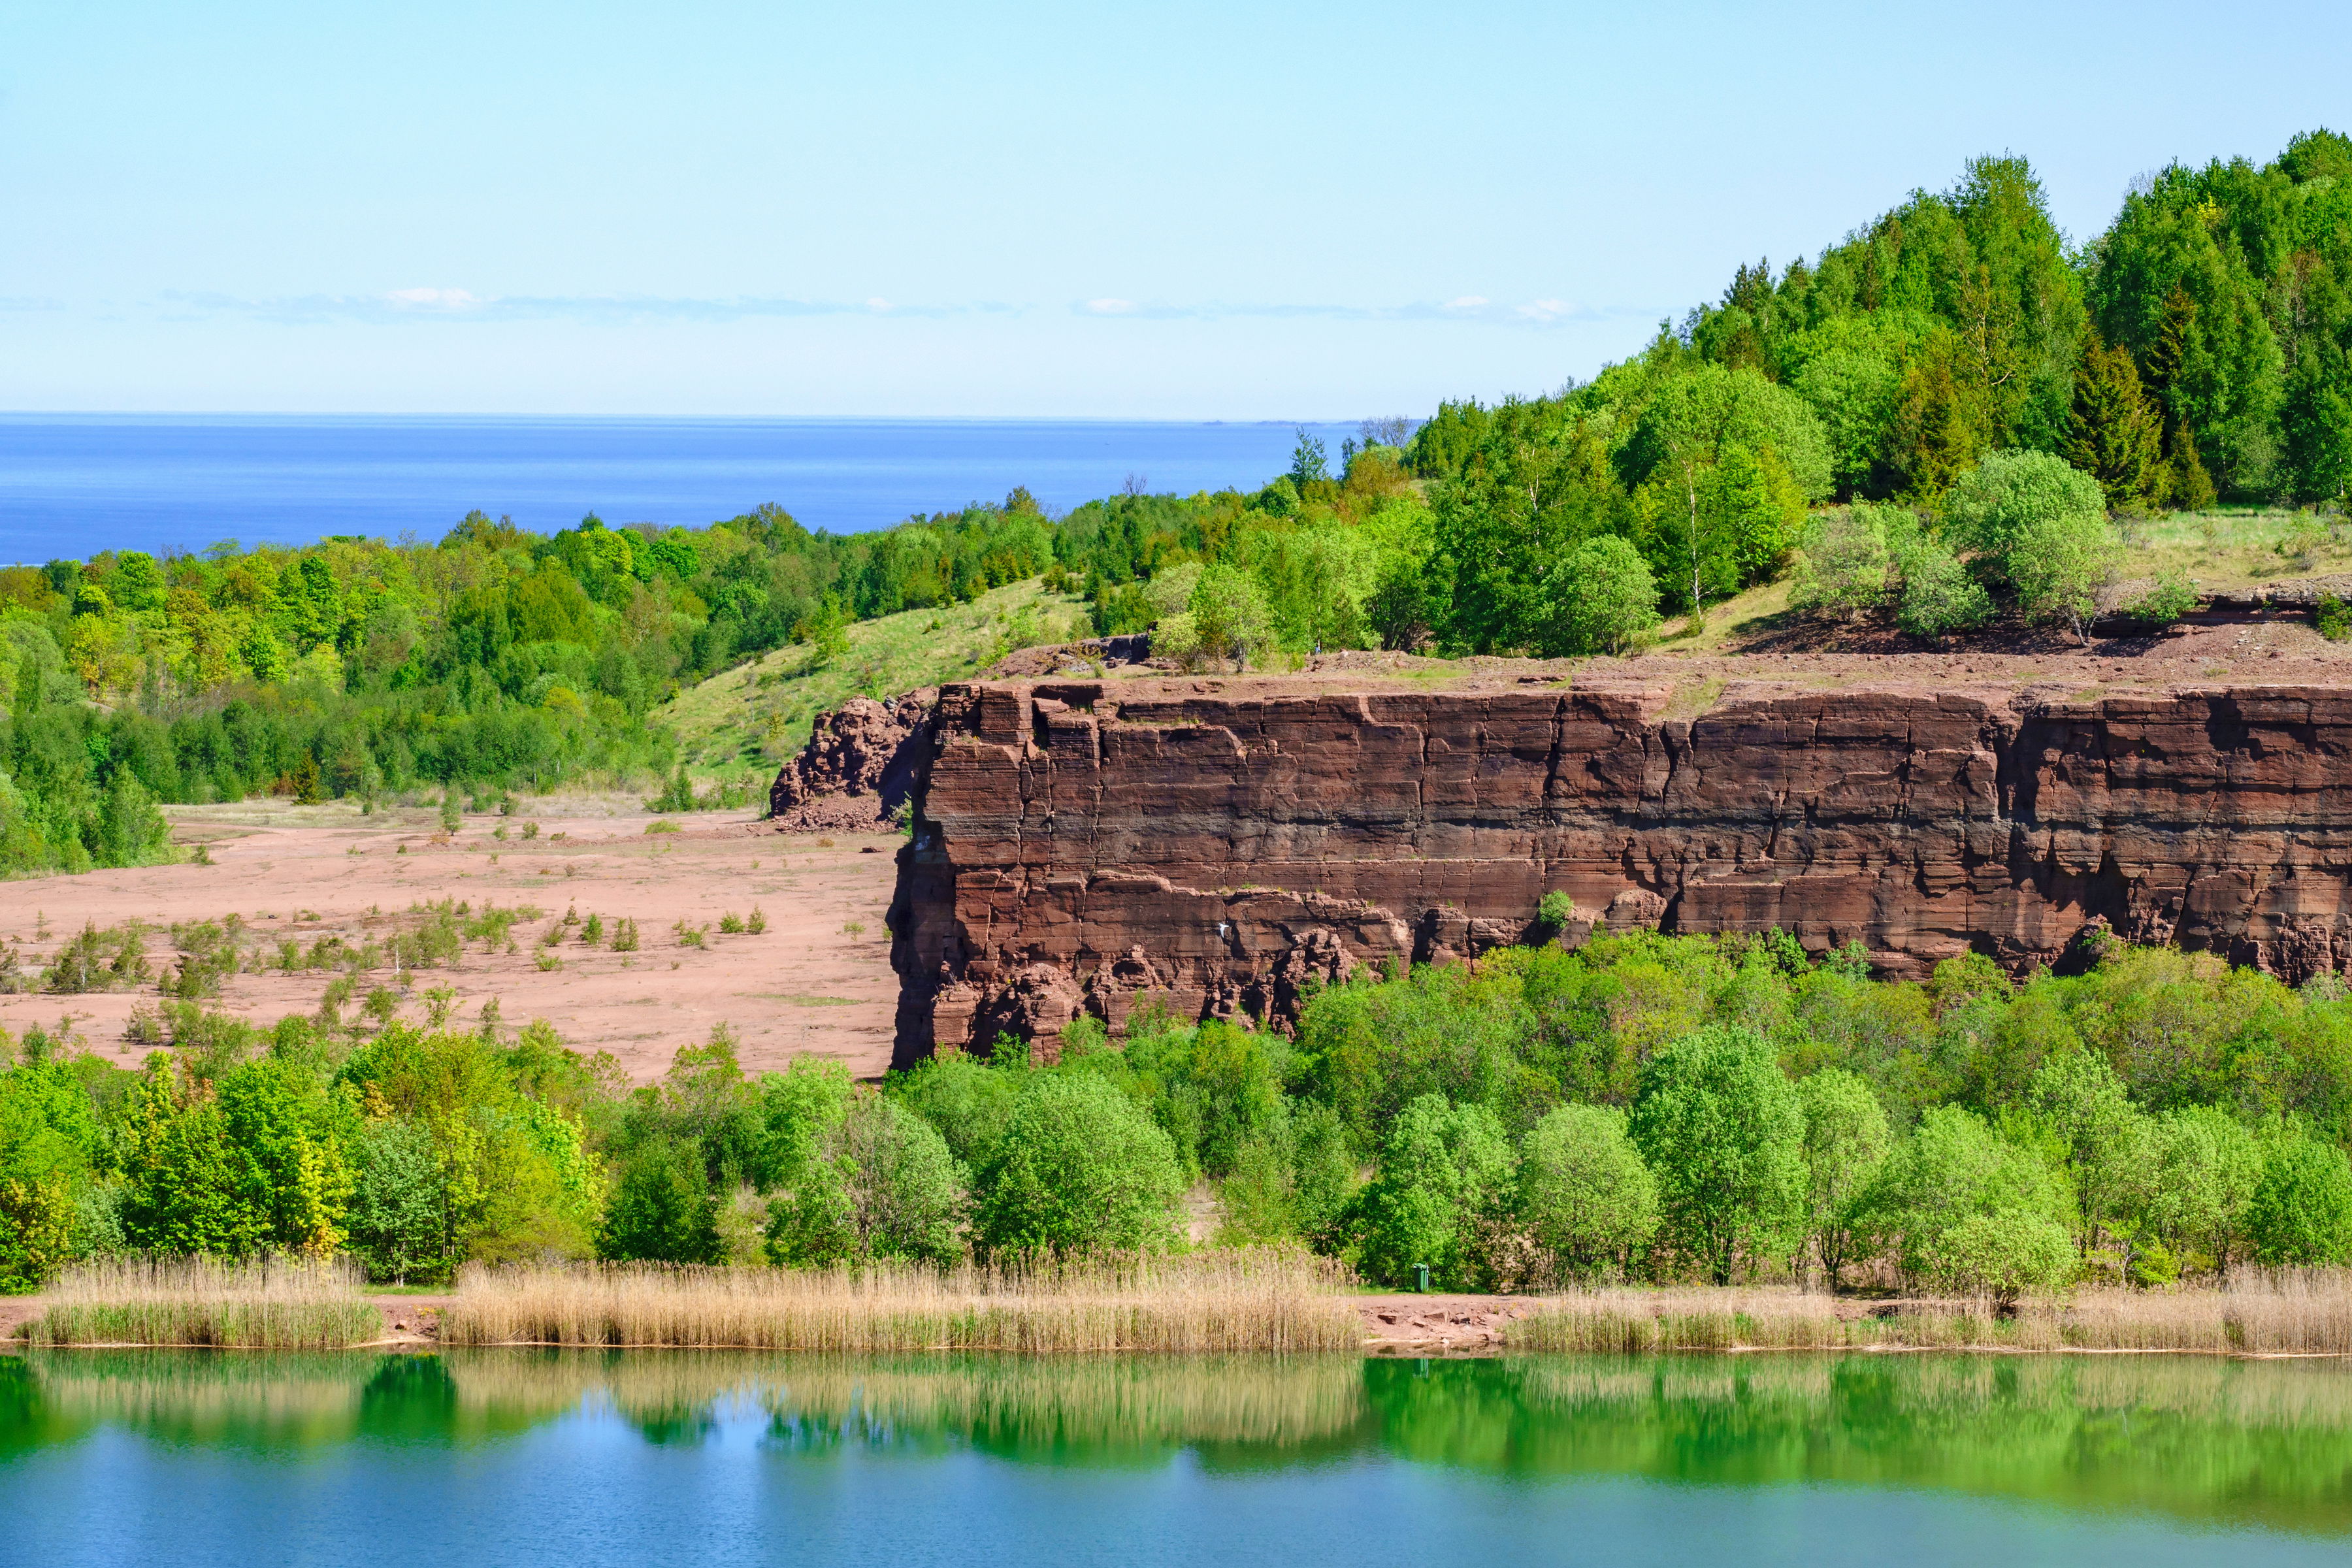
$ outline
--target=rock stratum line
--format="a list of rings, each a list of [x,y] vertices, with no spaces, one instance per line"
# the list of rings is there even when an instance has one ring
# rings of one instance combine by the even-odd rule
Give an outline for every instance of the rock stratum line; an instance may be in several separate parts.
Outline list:
[[[1119,1027],[1147,1002],[1183,1019],[1244,1015],[1286,1026],[1308,980],[1340,981],[1365,964],[1452,962],[1528,936],[1542,895],[1564,890],[1579,910],[1563,940],[1638,925],[1689,933],[1790,930],[1815,952],[1858,940],[1883,971],[1911,976],[1971,947],[2013,967],[2054,958],[2095,918],[2131,941],[2200,947],[2295,980],[2352,961],[2352,689],[2222,686],[2069,699],[2063,691],[1869,689],[1727,694],[1704,712],[1679,714],[1674,688],[1546,685],[1489,690],[1328,689],[1294,679],[971,682],[941,689],[927,726],[911,726],[913,835],[901,853],[890,921],[900,990],[894,1059],[906,1066],[941,1045],[984,1046],[1003,1031],[1051,1045],[1082,1011]]]

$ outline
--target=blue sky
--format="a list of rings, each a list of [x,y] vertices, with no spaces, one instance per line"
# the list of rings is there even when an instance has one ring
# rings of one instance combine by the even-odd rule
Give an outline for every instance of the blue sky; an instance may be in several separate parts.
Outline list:
[[[2297,128],[2352,125],[2352,7],[2325,6],[1291,5],[593,5],[0,4],[0,408],[1339,418],[1426,411],[1439,397],[1544,390],[1635,350],[1661,318],[1717,293],[1738,261],[1808,254],[1982,150],[2029,154],[2071,234],[2095,233],[2133,176],[2175,159],[2273,155]]]

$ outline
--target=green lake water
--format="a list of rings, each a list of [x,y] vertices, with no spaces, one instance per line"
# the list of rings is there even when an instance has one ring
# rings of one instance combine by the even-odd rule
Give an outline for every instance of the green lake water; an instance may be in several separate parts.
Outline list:
[[[2336,1362],[2245,1363],[2162,1357],[1540,1357],[1448,1361],[1234,1358],[814,1357],[506,1352],[319,1355],[82,1352],[0,1355],[0,1564],[222,1564],[982,1563],[1706,1564],[1991,1564],[2352,1563],[2352,1369]]]

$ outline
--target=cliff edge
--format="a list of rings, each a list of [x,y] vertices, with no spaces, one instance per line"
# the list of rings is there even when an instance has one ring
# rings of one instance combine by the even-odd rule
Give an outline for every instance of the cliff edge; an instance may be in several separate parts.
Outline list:
[[[1083,1010],[1119,1026],[1146,998],[1181,1017],[1246,1016],[1284,1025],[1307,980],[1339,981],[1365,963],[1446,962],[1528,937],[1542,894],[1564,890],[1579,910],[1569,941],[1601,925],[1707,933],[1787,928],[1815,951],[1859,940],[1881,969],[1911,975],[1971,947],[2014,966],[2053,957],[2095,917],[2134,942],[2175,942],[2298,979],[2352,959],[2352,687],[2221,684],[2074,696],[2063,688],[1729,689],[1527,678],[1517,688],[1448,690],[1273,678],[969,683],[942,687],[912,759],[913,836],[901,853],[890,922],[900,987],[895,1060],[906,1066],[941,1044],[983,1046],[1003,1031],[1050,1043]]]

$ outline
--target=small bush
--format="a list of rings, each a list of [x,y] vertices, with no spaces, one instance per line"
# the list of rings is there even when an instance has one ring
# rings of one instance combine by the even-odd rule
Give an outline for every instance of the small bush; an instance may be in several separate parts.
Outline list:
[[[526,821],[522,826],[520,836],[524,841],[534,840],[540,836],[541,825],[535,821]]]
[[[2318,601],[2315,612],[2315,623],[2319,634],[2330,641],[2340,642],[2352,638],[2352,608],[2332,595],[2322,595]]]
[[[677,943],[682,946],[701,949],[706,946],[706,926],[696,926],[682,918],[674,923],[672,931]]]
[[[730,911],[723,913],[719,923],[719,929],[722,934],[741,934],[745,930],[745,923],[742,918]]]
[[[982,1248],[1001,1258],[1114,1251],[1163,1251],[1172,1247],[1184,1184],[1174,1148],[1169,1137],[1127,1093],[1099,1076],[1040,1073],[1023,1082],[980,1189],[985,1194],[975,1218]]]
[[[1984,587],[1969,575],[1950,550],[1923,533],[1906,541],[1896,554],[1903,584],[1896,613],[1897,626],[1915,637],[1934,639],[1982,626],[1991,616],[1991,600]]]
[[[1576,907],[1570,894],[1556,889],[1544,894],[1539,900],[1536,923],[1540,930],[1556,936],[1575,918]]]
[[[2159,628],[2174,625],[2195,608],[2197,598],[2194,582],[2166,574],[2140,598],[2122,607],[2121,614],[2132,622],[2151,628]]]
[[[1790,602],[1793,608],[1823,612],[1849,620],[1879,608],[1891,597],[1897,574],[1895,556],[1890,548],[1890,521],[1898,518],[1916,532],[1916,519],[1895,510],[1860,503],[1821,514],[1807,522],[1796,567]]]
[[[681,831],[677,824],[667,819],[656,819],[648,824],[644,830],[645,835],[674,834]]]
[[[145,926],[135,920],[108,928],[98,928],[92,921],[61,948],[44,971],[41,979],[42,989],[53,994],[68,994],[110,991],[139,984],[151,978],[152,971],[145,955]]]
[[[634,952],[639,950],[640,941],[637,922],[633,919],[623,918],[615,921],[610,946],[613,952]]]
[[[585,945],[595,946],[603,941],[604,934],[604,926],[600,915],[592,912],[581,928],[580,940]]]
[[[750,934],[760,934],[764,932],[767,923],[763,911],[759,906],[755,905],[747,918],[745,924],[746,931]]]

